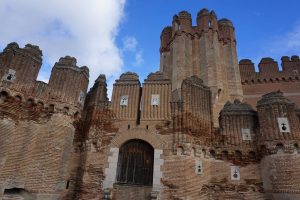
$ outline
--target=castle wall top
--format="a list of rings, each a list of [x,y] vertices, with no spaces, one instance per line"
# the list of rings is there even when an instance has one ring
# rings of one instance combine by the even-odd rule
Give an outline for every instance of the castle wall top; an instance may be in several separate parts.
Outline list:
[[[192,24],[192,18],[190,13],[186,11],[182,11],[177,14],[173,16],[172,27],[168,26],[163,29],[161,35],[161,52],[168,51],[168,47],[169,43],[173,40],[176,35],[182,33],[201,36],[202,32],[207,32],[210,30],[215,31],[219,33],[219,39],[227,42],[230,41],[235,41],[234,30],[233,23],[229,20],[224,18],[218,21],[216,13],[214,11],[210,11],[206,9],[202,9],[202,10],[198,12],[196,21],[198,25],[194,26]]]
[[[35,99],[39,99],[39,101],[63,102],[77,106],[78,103],[83,106],[83,102],[79,102],[79,98],[83,101],[87,89],[89,76],[89,70],[87,66],[80,67],[76,66],[77,60],[73,57],[68,56],[60,58],[58,62],[57,61],[52,69],[49,84],[47,84],[36,80],[42,63],[42,52],[39,47],[28,43],[24,48],[20,48],[17,43],[14,42],[7,45],[7,47],[0,54],[0,87],[7,88],[8,90],[12,90],[18,93],[18,96],[24,96],[24,98]]]
[[[23,54],[26,54],[27,56],[31,56],[31,57],[40,62],[42,62],[42,52],[38,46],[30,44],[26,44],[24,48],[20,48],[18,44],[15,42],[11,42],[13,43],[10,43],[4,48],[3,53],[16,52]]]
[[[264,82],[285,80],[299,80],[300,66],[300,61],[298,56],[293,56],[290,58],[287,56],[283,56],[281,59],[282,63],[281,64],[282,70],[279,70],[279,68],[278,63],[271,58],[270,57],[262,58],[258,66],[259,71],[257,72],[255,71],[255,67],[253,62],[252,61],[248,59],[244,59],[239,62],[240,71],[241,75],[241,79],[243,84]]]
[[[88,80],[89,76],[89,70],[87,66],[78,67],[76,64],[77,64],[77,62],[76,58],[69,56],[64,56],[66,57],[61,57],[58,62],[55,63],[54,67],[57,68],[64,68],[69,69],[82,73]]]

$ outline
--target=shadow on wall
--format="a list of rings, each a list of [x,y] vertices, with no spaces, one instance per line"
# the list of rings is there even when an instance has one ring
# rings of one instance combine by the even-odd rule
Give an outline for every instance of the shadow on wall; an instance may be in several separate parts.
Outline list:
[[[9,189],[5,189],[4,193],[4,197],[3,200],[9,199],[13,199],[28,200],[36,200],[37,198],[36,196],[21,188],[13,188]]]

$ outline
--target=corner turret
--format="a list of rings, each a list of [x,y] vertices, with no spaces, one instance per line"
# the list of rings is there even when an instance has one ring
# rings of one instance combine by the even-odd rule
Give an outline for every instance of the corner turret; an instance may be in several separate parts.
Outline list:
[[[87,106],[103,106],[103,103],[108,103],[107,90],[106,78],[104,74],[100,74],[96,80],[93,86],[90,90],[87,95]]]
[[[223,109],[221,110],[219,120],[221,133],[226,139],[222,141],[224,146],[233,146],[253,148],[252,150],[255,150],[255,146],[257,138],[257,125],[258,121],[256,112],[253,109],[249,104],[240,102],[239,100],[235,100],[233,103],[229,102],[225,104]]]
[[[197,28],[200,32],[204,31],[206,32],[211,29],[215,31],[218,30],[218,24],[217,17],[214,11],[208,12],[210,11],[205,8],[201,10],[200,10],[197,15]]]
[[[178,16],[179,24],[180,25],[179,30],[184,32],[189,33],[192,31],[192,21],[191,14],[186,11],[181,11]]]
[[[271,145],[275,146],[277,143],[284,142],[288,140],[292,141],[295,140],[300,140],[300,124],[295,109],[295,104],[285,97],[284,97],[282,92],[278,91],[277,92],[273,92],[263,95],[261,99],[257,103],[257,108],[259,119],[259,124],[261,124],[260,132],[262,144],[266,145],[265,143],[270,146]]]
[[[29,44],[25,45],[25,48],[20,48],[17,43],[14,42],[7,45],[7,46],[0,55],[0,77],[2,82],[13,83],[33,83],[37,78],[40,69],[42,64],[42,51],[36,46]]]
[[[224,18],[218,21],[219,33],[219,39],[223,41],[224,43],[235,42],[236,42],[235,30],[233,24],[230,20]]]
[[[67,57],[60,58],[58,62],[54,66],[52,70],[49,82],[49,87],[55,92],[59,92],[71,101],[73,102],[77,102],[82,105],[84,104],[84,100],[85,98],[88,85],[89,77],[89,70],[86,66],[80,67],[76,66],[77,61],[75,57],[65,56]]]
[[[172,27],[168,26],[164,28],[161,34],[160,38],[161,40],[160,53],[167,51],[169,51],[169,44],[171,40],[172,36]]]

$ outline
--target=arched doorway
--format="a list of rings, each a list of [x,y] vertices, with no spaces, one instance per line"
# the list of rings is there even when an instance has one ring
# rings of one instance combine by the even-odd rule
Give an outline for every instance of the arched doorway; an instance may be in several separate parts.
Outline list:
[[[135,140],[130,140],[123,144],[120,149],[119,153],[117,173],[117,182],[121,184],[144,185],[152,185],[153,179],[153,173],[154,153],[154,149],[151,145],[146,142],[142,140],[134,139]]]

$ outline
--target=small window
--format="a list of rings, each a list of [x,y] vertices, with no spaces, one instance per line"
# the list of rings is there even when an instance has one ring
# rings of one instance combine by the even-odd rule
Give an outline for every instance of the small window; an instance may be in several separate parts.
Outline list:
[[[15,100],[18,102],[21,102],[22,101],[22,97],[20,95],[16,95],[18,96],[15,96]]]
[[[26,106],[33,106],[34,102],[34,100],[32,99],[28,99],[26,104],[28,105]]]
[[[66,189],[69,189],[70,183],[69,179],[66,184]]]
[[[160,98],[159,94],[152,94],[151,97],[151,105],[154,106],[158,106],[160,103]]]
[[[179,146],[177,149],[177,155],[183,155],[184,150],[183,147]]]
[[[50,104],[49,107],[49,112],[54,112],[55,108],[56,107],[52,104]]]
[[[228,155],[228,151],[222,151],[222,159],[224,160],[228,160],[229,156]]]
[[[6,91],[2,91],[0,94],[0,102],[5,102],[6,101],[8,97],[8,93]]]
[[[284,145],[282,143],[278,143],[276,146],[276,149],[277,153],[284,153]]]
[[[64,107],[63,111],[66,115],[69,111],[69,107]]]
[[[22,194],[20,193],[24,190],[21,188],[12,188],[10,189],[5,189],[4,191],[4,195],[15,195]]]
[[[298,75],[298,71],[299,70],[295,69],[294,68],[293,73],[296,77]]]
[[[217,157],[216,156],[216,154],[214,150],[210,150],[210,156],[213,158]]]
[[[121,95],[120,104],[122,106],[127,106],[128,104],[128,95],[123,95],[122,97]]]

